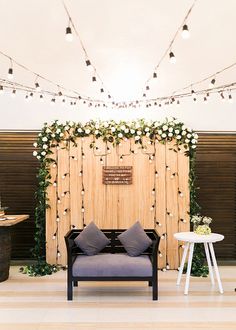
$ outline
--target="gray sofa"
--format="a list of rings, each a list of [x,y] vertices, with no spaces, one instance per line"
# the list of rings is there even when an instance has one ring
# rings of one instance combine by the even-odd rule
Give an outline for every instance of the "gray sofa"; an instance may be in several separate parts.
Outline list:
[[[100,253],[92,256],[85,255],[75,243],[74,240],[82,230],[77,229],[73,229],[66,234],[65,238],[67,249],[68,266],[67,281],[67,300],[73,300],[73,286],[77,286],[79,281],[148,281],[149,285],[152,286],[153,300],[158,300],[157,260],[157,251],[160,239],[155,230],[145,230],[146,233],[152,241],[151,246],[139,256],[133,257],[129,256],[126,252],[120,241],[116,237],[125,230],[102,230],[102,231],[110,241],[110,244],[105,247]]]

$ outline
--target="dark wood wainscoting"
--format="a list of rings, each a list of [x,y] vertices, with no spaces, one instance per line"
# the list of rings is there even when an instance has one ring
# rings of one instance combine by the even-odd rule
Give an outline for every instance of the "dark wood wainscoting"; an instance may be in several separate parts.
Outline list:
[[[197,150],[196,172],[197,176],[197,184],[200,188],[198,191],[198,201],[202,208],[201,213],[213,218],[212,228],[214,232],[223,234],[226,238],[222,242],[215,244],[216,253],[218,258],[236,260],[236,134],[211,134],[201,133],[199,136],[199,142]]]
[[[29,214],[30,216],[29,220],[23,222],[11,228],[12,232],[12,259],[26,259],[31,258],[30,250],[34,245],[34,216],[35,200],[34,195],[37,185],[36,172],[37,174],[38,161],[32,154],[34,148],[32,144],[36,141],[37,132],[0,132],[0,194],[2,198],[2,205],[10,207],[7,211],[8,214]]]
[[[202,207],[202,213],[211,217],[215,220],[212,226],[214,231],[225,235],[225,241],[216,244],[216,252],[218,257],[223,259],[236,260],[236,134],[213,134],[201,133],[199,136],[199,142],[197,150],[196,173],[198,178],[196,183],[200,188],[198,192],[198,196],[199,202]],[[38,164],[37,160],[32,156],[33,148],[33,143],[36,140],[37,132],[0,132],[0,192],[3,204],[9,206],[8,213],[24,214],[25,213],[30,214],[30,219],[12,228],[12,238],[13,244],[12,259],[29,259],[31,256],[30,249],[34,244],[33,236],[34,234],[34,210],[35,204],[34,195],[37,185],[36,177]]]

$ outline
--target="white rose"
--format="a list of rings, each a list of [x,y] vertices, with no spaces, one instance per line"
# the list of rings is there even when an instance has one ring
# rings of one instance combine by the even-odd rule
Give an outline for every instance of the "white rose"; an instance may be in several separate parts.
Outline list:
[[[174,120],[174,118],[170,116],[170,117],[167,118],[168,122],[170,122]]]
[[[60,133],[60,137],[63,137],[65,135],[62,133]]]
[[[39,137],[43,135],[41,134],[40,132],[38,135]]]
[[[191,138],[191,134],[188,133],[187,136],[187,138]]]
[[[154,125],[155,129],[156,128],[159,126],[159,122],[155,122]]]
[[[54,138],[55,136],[55,134],[53,132],[51,136]]]
[[[121,130],[125,131],[123,130],[125,130],[125,126],[123,124],[121,127]]]
[[[164,130],[162,131],[166,131],[168,128],[168,126],[167,125],[163,125],[162,129]]]
[[[124,132],[127,133],[129,133],[129,129],[127,128],[125,128]]]
[[[87,134],[91,133],[90,132],[90,129],[86,129],[85,132]]]
[[[33,156],[37,156],[38,152],[37,154],[37,151],[33,151]]]
[[[185,139],[185,143],[189,143],[191,141],[189,139]]]
[[[186,126],[184,124],[182,127],[182,130],[185,130],[186,128]]]
[[[131,134],[134,134],[136,132],[134,131],[136,130],[132,129],[130,130]]]
[[[176,134],[179,134],[180,131],[177,129],[175,131]]]
[[[82,129],[80,127],[79,129],[78,127],[77,132],[82,133]]]
[[[41,156],[39,155],[38,154],[37,159],[41,159]]]
[[[48,127],[46,130],[47,133],[50,133],[51,131],[50,127],[49,129]]]
[[[139,140],[140,138],[140,136],[135,136],[135,140]]]
[[[166,133],[162,133],[164,134],[160,135],[164,138],[166,138],[167,134],[166,136]]]
[[[171,137],[173,136],[173,133],[168,133],[168,136]]]
[[[70,121],[69,123],[69,127],[70,125],[72,127],[74,123],[72,122],[74,121]]]
[[[123,136],[122,132],[121,134],[120,132],[118,135],[119,138],[122,138]]]
[[[196,144],[197,141],[194,139],[191,140],[192,144]]]
[[[192,145],[191,148],[194,149],[196,148],[196,145]]]
[[[115,127],[111,127],[111,131],[114,132],[116,131],[116,128]]]
[[[109,125],[107,122],[104,122],[104,126],[106,129]]]
[[[196,139],[198,139],[198,134],[196,132],[194,135],[195,140]]]
[[[149,127],[146,127],[145,130],[145,132],[149,132],[150,131]]]
[[[180,140],[182,138],[180,137],[182,136],[178,135],[177,134],[176,139]]]
[[[182,131],[182,134],[183,136],[186,135],[186,131]]]
[[[70,127],[67,125],[63,128],[66,130],[69,130]]]
[[[137,135],[141,135],[143,133],[141,131],[137,131]]]
[[[158,130],[158,134],[161,135],[162,134],[162,130]]]
[[[99,129],[99,124],[96,124],[95,127],[95,129]]]
[[[56,132],[58,135],[61,131],[62,130],[58,128],[56,131]]]
[[[43,141],[45,142],[48,141],[47,137],[43,137],[42,140]]]
[[[95,132],[96,135],[100,132],[96,129]]]
[[[176,118],[174,121],[175,124],[178,124],[179,122],[178,118],[177,120]]]
[[[169,132],[173,132],[173,127],[169,127],[168,131],[169,129]]]
[[[41,153],[42,156],[45,156],[46,154],[45,150],[44,152],[43,150]]]
[[[36,148],[38,145],[36,141],[34,144],[33,142],[33,146]]]
[[[149,137],[150,135],[149,131],[148,133],[147,131],[146,136]]]
[[[45,143],[43,146],[43,149],[47,149],[48,147]]]

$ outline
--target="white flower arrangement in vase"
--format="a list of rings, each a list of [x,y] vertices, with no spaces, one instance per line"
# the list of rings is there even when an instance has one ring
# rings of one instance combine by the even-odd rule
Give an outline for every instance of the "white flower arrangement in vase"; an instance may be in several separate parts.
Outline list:
[[[207,235],[211,234],[211,229],[209,225],[212,223],[212,218],[205,216],[198,215],[194,215],[191,217],[191,221],[193,224],[193,229],[194,233],[201,235]]]

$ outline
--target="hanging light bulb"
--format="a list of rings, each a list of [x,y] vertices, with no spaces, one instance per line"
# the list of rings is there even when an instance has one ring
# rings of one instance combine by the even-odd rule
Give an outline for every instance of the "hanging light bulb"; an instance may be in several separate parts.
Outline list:
[[[13,75],[13,69],[11,66],[8,71],[8,78],[9,80],[13,80],[14,76]]]
[[[188,39],[190,36],[189,29],[188,31],[188,27],[186,24],[184,25],[183,26],[181,35],[183,39]]]
[[[16,95],[16,90],[14,89],[13,88],[11,96],[14,98]]]
[[[206,105],[208,102],[206,95],[203,100],[203,101]]]
[[[96,83],[95,82],[97,81],[96,76],[93,76],[92,78],[92,82]]]
[[[215,84],[216,81],[214,77],[209,84],[209,88],[213,88]]]
[[[157,74],[154,70],[153,74],[153,78],[157,78]]]
[[[233,99],[231,93],[230,95],[229,93],[228,98],[229,103],[233,103]]]
[[[53,98],[51,100],[51,105],[55,105],[56,100],[57,99]]]
[[[25,97],[25,101],[28,102],[29,102],[30,99],[28,94],[26,94]]]
[[[1,84],[0,86],[0,94],[3,94],[4,92],[3,86]]]
[[[170,63],[175,64],[176,62],[176,58],[173,52],[170,52],[169,55],[169,59]]]
[[[36,91],[40,92],[41,90],[41,88],[38,82],[36,82],[35,85]]]
[[[29,97],[29,99],[32,99],[33,97],[33,92],[30,92]]]
[[[224,103],[225,99],[223,92],[220,93],[221,98],[221,102],[222,100]]]
[[[43,102],[44,101],[42,93],[39,98],[40,98],[40,102]]]
[[[69,25],[66,29],[66,36],[65,34],[66,41],[71,42],[73,41],[73,37],[72,30],[70,26]]]
[[[177,107],[180,107],[180,102],[181,101],[177,100]]]
[[[86,64],[87,68],[89,71],[93,71],[93,68],[91,64],[90,60],[86,60]]]

